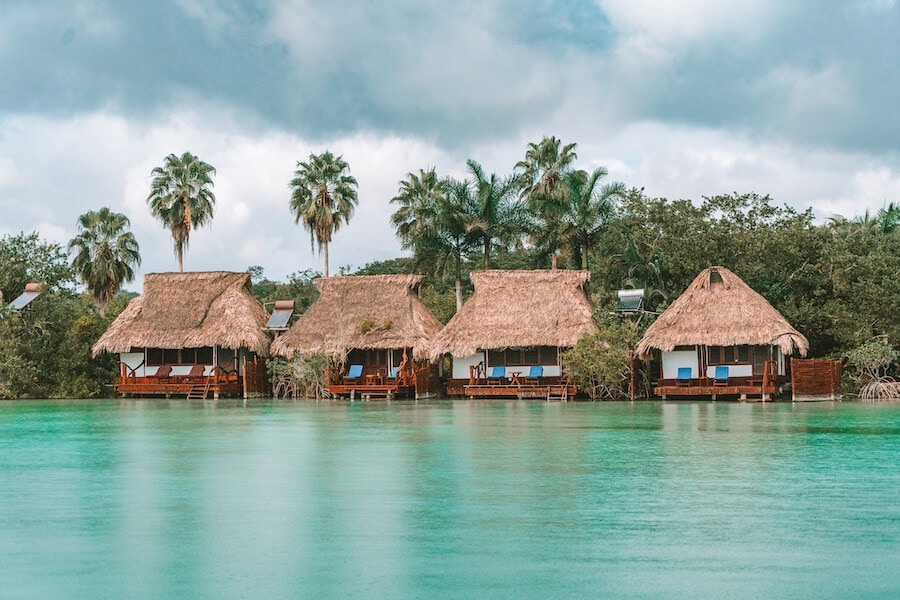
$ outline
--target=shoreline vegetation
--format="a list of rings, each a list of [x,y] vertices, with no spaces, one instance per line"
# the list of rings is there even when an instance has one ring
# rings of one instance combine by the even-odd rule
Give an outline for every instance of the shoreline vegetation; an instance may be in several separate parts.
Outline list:
[[[836,216],[817,224],[811,207],[801,212],[756,193],[716,195],[699,200],[655,198],[620,183],[602,183],[607,173],[602,167],[590,172],[576,168],[576,146],[551,137],[530,145],[510,175],[487,174],[475,160],[468,161],[467,178],[459,181],[439,176],[433,168],[410,173],[400,182],[389,219],[407,256],[372,262],[358,269],[340,268],[339,275],[421,274],[420,300],[445,325],[473,292],[470,272],[485,269],[589,269],[588,290],[598,331],[570,352],[570,359],[602,376],[600,397],[621,398],[623,359],[661,311],[670,305],[703,269],[718,264],[734,272],[809,339],[809,358],[844,359],[844,392],[866,398],[882,398],[900,377],[900,205],[890,202],[874,215]],[[67,248],[43,240],[38,232],[7,235],[0,239],[0,398],[88,398],[102,396],[118,372],[116,357],[107,353],[92,359],[91,347],[135,295],[119,290],[140,263],[139,248],[125,216],[106,209],[81,216],[78,235]],[[285,194],[285,205],[326,259],[334,230],[349,225],[357,203],[356,182],[343,158],[326,151],[299,163]],[[163,167],[154,168],[148,208],[171,231],[180,268],[191,230],[212,221],[215,202],[211,166],[188,152],[167,157]],[[317,299],[317,270],[297,271],[283,281],[270,280],[261,266],[249,266],[253,295],[264,305],[291,299],[300,315]],[[645,314],[629,321],[613,316],[618,289],[643,288]],[[41,283],[42,293],[21,311],[8,306],[31,282]]]

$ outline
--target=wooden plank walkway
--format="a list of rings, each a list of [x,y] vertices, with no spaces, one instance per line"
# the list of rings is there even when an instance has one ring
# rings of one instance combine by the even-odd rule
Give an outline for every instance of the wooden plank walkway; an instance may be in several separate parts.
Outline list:
[[[653,394],[664,399],[671,397],[710,397],[714,399],[721,397],[735,397],[743,401],[750,400],[769,401],[778,390],[772,385],[767,390],[760,384],[754,385],[729,385],[725,386],[703,385],[680,386],[676,385],[659,385],[654,390]]]
[[[565,401],[572,395],[576,393],[574,386],[565,384],[553,385],[502,385],[475,384],[463,386],[463,394],[469,398],[504,398],[560,400]]]

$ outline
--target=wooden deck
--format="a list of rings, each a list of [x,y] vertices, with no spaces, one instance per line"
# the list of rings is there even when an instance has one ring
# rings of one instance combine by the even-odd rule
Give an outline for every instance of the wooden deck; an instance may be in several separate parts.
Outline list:
[[[669,383],[662,381],[654,390],[653,394],[664,399],[683,397],[709,397],[714,400],[720,398],[734,398],[744,401],[769,401],[779,391],[775,385],[765,385],[761,382],[750,382],[725,385],[713,385],[709,383],[693,383],[688,386],[678,385],[674,382]]]
[[[385,383],[348,383],[346,384],[333,384],[329,386],[329,393],[335,396],[353,399],[359,398],[365,400],[378,398],[391,399],[398,397],[416,397],[416,389],[414,385],[404,385]]]
[[[504,385],[474,384],[463,386],[463,395],[469,398],[507,398],[530,399],[558,400],[565,401],[574,396],[576,392],[575,386],[569,384],[525,385]]]
[[[147,396],[182,397],[190,399],[205,399],[211,396],[215,398],[222,396],[239,396],[243,394],[243,382],[235,376],[226,378],[222,377],[204,377],[192,378],[176,376],[166,378],[146,377],[133,377],[117,378],[115,384],[115,391],[124,396]]]

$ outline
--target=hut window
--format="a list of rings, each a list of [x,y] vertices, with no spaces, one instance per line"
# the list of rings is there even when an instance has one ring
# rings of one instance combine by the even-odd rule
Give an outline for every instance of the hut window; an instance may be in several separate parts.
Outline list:
[[[503,350],[488,350],[488,364],[492,366],[519,366],[542,365],[552,365],[557,364],[557,348],[548,346],[540,346],[542,347],[510,348]]]
[[[507,365],[507,356],[505,351],[501,350],[488,350],[488,364],[492,366],[498,366]]]
[[[180,364],[180,353],[178,349],[163,349],[163,364]]]
[[[737,363],[744,364],[751,364],[753,354],[751,351],[751,347],[747,345],[729,346],[725,347],[719,346],[712,346],[708,348],[708,364],[712,365],[723,364],[733,364]]]
[[[213,351],[212,347],[204,347],[196,349],[196,355],[195,364],[203,364],[208,365],[213,364]]]
[[[711,285],[724,283],[720,273],[716,270],[710,271],[709,280]]]
[[[221,347],[217,349],[217,356],[216,360],[218,365],[227,365],[231,366],[234,361],[235,357],[235,353],[234,349],[228,348],[221,348]]]
[[[146,351],[146,362],[147,366],[159,366],[163,364],[163,351],[158,348],[148,348]]]

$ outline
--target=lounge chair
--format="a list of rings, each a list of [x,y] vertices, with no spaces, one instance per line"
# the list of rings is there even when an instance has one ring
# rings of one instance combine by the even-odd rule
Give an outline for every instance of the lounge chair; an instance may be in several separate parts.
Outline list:
[[[362,377],[363,371],[363,365],[359,364],[354,364],[349,367],[347,374],[346,374],[343,379],[345,383],[349,380],[357,380]]]
[[[395,366],[390,369],[388,374],[387,379],[396,379],[398,375],[399,369],[400,368]]]
[[[539,365],[533,365],[529,367],[528,374],[525,379],[525,384],[535,385],[539,385],[543,376],[543,366]]]
[[[154,376],[159,379],[162,379],[170,377],[172,369],[172,365],[162,365],[158,367]]]
[[[205,365],[194,364],[188,374],[188,378],[194,379],[195,378],[203,378],[205,371]]]
[[[691,383],[691,371],[692,371],[690,367],[680,367],[677,369],[676,382],[677,386],[688,387]]]
[[[503,383],[506,377],[506,366],[493,366],[487,378],[489,384],[499,385]]]
[[[729,370],[728,366],[719,365],[715,367],[713,382],[713,386],[727,386],[729,377]]]

